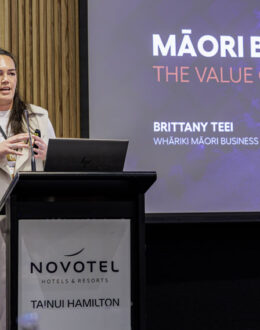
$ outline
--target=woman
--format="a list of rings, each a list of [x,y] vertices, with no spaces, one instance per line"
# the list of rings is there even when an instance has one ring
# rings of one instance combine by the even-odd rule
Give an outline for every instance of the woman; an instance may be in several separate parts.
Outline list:
[[[35,144],[38,148],[35,157],[37,170],[43,170],[43,162],[46,157],[48,139],[55,136],[53,128],[48,118],[48,112],[42,108],[32,105],[28,105],[23,102],[19,96],[17,88],[17,79],[16,64],[12,54],[0,48],[0,124],[2,131],[0,128],[0,200],[16,172],[19,171],[27,171],[31,170],[31,158],[30,149],[27,144],[28,138],[25,115],[23,110],[27,109],[29,113],[29,120],[30,128],[32,135],[37,128],[41,133],[41,138],[34,135]]]
[[[13,55],[5,50],[0,48],[0,201],[17,171],[31,171],[31,151],[28,145],[28,137],[25,114],[25,110],[28,110],[30,132],[33,134],[39,129],[41,137],[33,135],[33,139],[36,164],[36,170],[43,170],[43,163],[46,157],[47,145],[49,138],[55,138],[55,133],[48,117],[48,112],[44,109],[37,106],[24,103],[19,96],[17,88],[17,77],[16,64]],[[1,231],[0,234],[0,330],[6,330],[5,319],[5,244]]]

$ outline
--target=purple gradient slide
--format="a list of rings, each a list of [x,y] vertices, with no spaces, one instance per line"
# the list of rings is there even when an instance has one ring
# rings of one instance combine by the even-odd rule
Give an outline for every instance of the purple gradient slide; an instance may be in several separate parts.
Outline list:
[[[259,0],[195,0],[164,0],[160,1],[136,0],[88,1],[89,52],[89,92],[90,138],[125,138],[130,140],[125,170],[155,170],[158,174],[157,182],[146,195],[146,213],[198,212],[260,211],[260,21],[260,7]]]

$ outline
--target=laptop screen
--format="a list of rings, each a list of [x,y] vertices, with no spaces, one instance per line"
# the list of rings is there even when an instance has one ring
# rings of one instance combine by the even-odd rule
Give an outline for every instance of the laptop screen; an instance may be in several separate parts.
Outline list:
[[[121,171],[123,170],[128,144],[128,140],[109,140],[62,138],[58,138],[56,139],[50,139],[49,141],[44,171],[52,172],[77,172],[100,171],[104,172],[115,171]]]

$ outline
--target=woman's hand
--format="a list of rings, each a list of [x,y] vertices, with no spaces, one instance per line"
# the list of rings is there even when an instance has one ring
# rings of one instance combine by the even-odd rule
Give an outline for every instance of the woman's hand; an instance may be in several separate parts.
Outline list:
[[[44,161],[46,158],[47,149],[47,145],[44,141],[43,139],[36,135],[32,136],[33,139],[35,144],[39,147],[38,148],[34,148],[35,156],[36,160],[38,158]]]
[[[17,151],[17,149],[19,149],[28,148],[28,144],[24,143],[27,142],[29,137],[27,133],[21,133],[16,135],[15,135],[5,140],[0,143],[0,157],[3,157],[9,154],[18,155],[22,155],[22,152]]]

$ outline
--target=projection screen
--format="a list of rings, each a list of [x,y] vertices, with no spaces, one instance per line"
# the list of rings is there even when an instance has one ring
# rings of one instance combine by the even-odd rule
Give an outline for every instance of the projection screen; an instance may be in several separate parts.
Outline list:
[[[101,0],[88,2],[89,94],[90,138],[130,139],[125,167],[126,171],[157,171],[158,180],[146,195],[146,213],[196,212],[260,211],[260,159],[259,144],[260,122],[260,13],[259,0],[195,0],[164,0],[160,1],[148,0]]]

